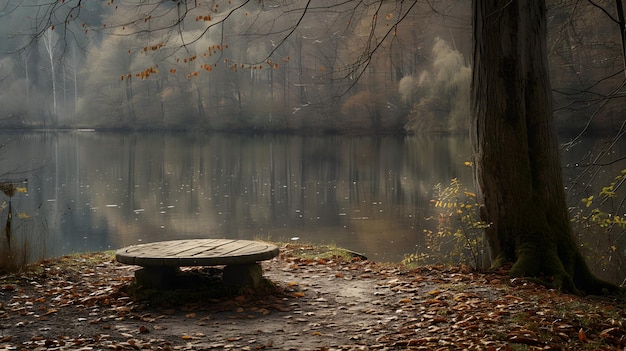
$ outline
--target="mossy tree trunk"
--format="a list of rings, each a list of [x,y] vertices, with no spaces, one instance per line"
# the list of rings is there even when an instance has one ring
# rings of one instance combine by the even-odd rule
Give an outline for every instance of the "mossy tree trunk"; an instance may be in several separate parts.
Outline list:
[[[518,276],[540,277],[563,289],[576,292],[599,293],[612,286],[595,278],[590,272],[578,248],[570,226],[563,184],[557,137],[553,125],[552,98],[547,62],[545,0],[474,0],[474,46],[472,90],[472,136],[475,155],[476,177],[481,203],[481,218],[492,225],[486,230],[495,265],[513,262],[511,273]]]

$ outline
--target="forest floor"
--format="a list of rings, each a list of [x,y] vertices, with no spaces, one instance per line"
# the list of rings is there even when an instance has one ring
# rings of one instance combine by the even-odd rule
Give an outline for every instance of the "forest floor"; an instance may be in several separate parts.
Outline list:
[[[280,257],[263,263],[264,274],[270,283],[254,292],[241,291],[219,296],[206,290],[160,292],[152,295],[133,288],[133,273],[136,267],[116,263],[111,254],[101,253],[74,255],[46,261],[18,274],[3,275],[0,279],[0,349],[18,350],[383,350],[623,350],[626,346],[626,304],[618,299],[576,296],[557,292],[524,280],[508,277],[505,272],[477,273],[465,267],[428,266],[413,269],[397,264],[386,264],[323,254],[317,246],[282,244]],[[151,300],[141,301],[139,295]]]

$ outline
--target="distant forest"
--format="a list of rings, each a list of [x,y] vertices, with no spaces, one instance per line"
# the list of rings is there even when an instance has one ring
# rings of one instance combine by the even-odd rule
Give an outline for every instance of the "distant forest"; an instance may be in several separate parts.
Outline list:
[[[0,11],[0,30],[7,39],[0,42],[0,129],[49,128],[83,128],[149,130],[228,130],[384,133],[465,133],[469,126],[469,101],[472,57],[471,2],[460,0],[439,1],[434,8],[425,3],[320,1],[305,10],[308,1],[296,0],[286,2],[252,1],[219,1],[155,2],[151,11],[135,2],[83,1],[75,17],[77,0],[63,2],[68,9],[61,26],[39,20],[48,6],[43,0],[11,0]],[[619,32],[602,11],[585,1],[548,1],[549,50],[557,123],[562,132],[577,133],[583,130],[610,134],[624,122],[622,82],[624,78]]]

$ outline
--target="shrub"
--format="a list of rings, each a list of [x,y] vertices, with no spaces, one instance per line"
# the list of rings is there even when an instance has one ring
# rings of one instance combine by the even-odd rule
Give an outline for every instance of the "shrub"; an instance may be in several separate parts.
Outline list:
[[[441,262],[439,263],[454,264],[465,263],[477,268],[482,268],[487,250],[484,231],[489,225],[478,218],[478,204],[474,193],[463,189],[458,179],[454,178],[446,188],[440,184],[435,185],[435,196],[432,202],[436,208],[441,210],[437,216],[428,219],[437,221],[437,231],[424,230],[427,252],[411,254],[404,258],[403,263],[408,264]]]
[[[611,270],[619,272],[621,276],[626,276],[626,253],[618,248],[626,248],[626,217],[624,210],[626,199],[622,186],[626,183],[626,169],[622,169],[609,185],[603,187],[596,194],[583,198],[579,206],[572,207],[572,224],[575,232],[580,236],[585,235],[586,241],[581,243],[588,260],[594,258],[595,262],[589,262],[594,266],[598,267],[602,270],[608,269],[610,264]],[[622,285],[626,284],[626,279],[623,280]]]
[[[12,204],[12,200],[16,193],[22,193],[26,192],[26,188],[16,186],[9,182],[0,182],[0,191],[9,199],[3,201],[0,205],[0,212],[5,220],[2,226],[2,238],[0,238],[0,271],[14,271],[18,270],[30,262],[31,245],[28,239],[32,231],[32,221],[29,216],[25,214],[15,213]],[[19,239],[15,234],[20,232]]]

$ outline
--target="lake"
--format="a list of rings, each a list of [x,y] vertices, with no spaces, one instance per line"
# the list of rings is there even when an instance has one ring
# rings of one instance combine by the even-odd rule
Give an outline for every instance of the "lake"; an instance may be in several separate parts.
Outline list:
[[[471,159],[470,139],[456,136],[322,136],[162,133],[104,133],[85,131],[56,132],[0,133],[2,142],[0,174],[11,173],[2,178],[21,179],[28,192],[16,194],[12,203],[14,210],[29,218],[30,226],[23,227],[33,250],[53,256],[76,252],[116,249],[127,245],[163,240],[189,238],[234,238],[333,244],[359,252],[376,261],[399,261],[407,254],[427,251],[424,230],[436,230],[436,220],[426,220],[439,214],[432,202],[435,183],[447,184],[456,177],[469,191],[473,191],[472,170],[465,163]],[[564,163],[571,164],[582,157],[596,141],[582,142],[565,155]],[[570,167],[566,169],[567,180],[576,175]]]

